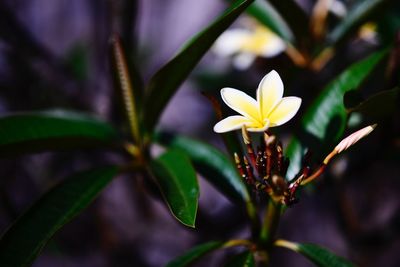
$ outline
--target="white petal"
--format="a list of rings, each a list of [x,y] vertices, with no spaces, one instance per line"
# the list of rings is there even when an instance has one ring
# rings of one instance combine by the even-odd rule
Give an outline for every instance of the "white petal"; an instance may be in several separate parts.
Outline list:
[[[345,5],[340,1],[334,0],[330,7],[330,11],[335,15],[340,18],[342,18],[347,15],[347,9]]]
[[[246,53],[240,53],[233,57],[233,65],[239,70],[244,70],[249,68],[254,61],[256,57],[254,54]]]
[[[241,49],[243,45],[243,42],[247,40],[251,34],[248,30],[240,29],[232,29],[234,30],[229,30],[223,33],[216,41],[213,47],[213,51],[218,55],[224,57],[230,56],[236,53],[240,52]]]
[[[259,103],[261,112],[263,118],[269,118],[269,114],[281,100],[283,95],[283,84],[281,79],[278,73],[274,70],[270,71],[261,81],[258,87],[257,92],[257,102]]]
[[[250,125],[251,121],[247,118],[242,116],[236,115],[235,116],[231,116],[224,119],[220,121],[214,126],[213,130],[218,133],[221,133],[239,129],[244,125]]]
[[[278,104],[268,117],[271,123],[270,127],[273,127],[281,125],[285,123],[295,116],[294,115],[298,112],[298,111],[300,107],[302,99],[298,97],[284,97]]]
[[[221,91],[221,95],[224,102],[231,108],[242,115],[250,119],[254,120],[259,121],[260,116],[258,108],[258,104],[255,99],[251,97],[243,92],[239,90],[231,88],[222,88]]]
[[[271,37],[267,43],[266,41],[266,43],[262,50],[261,55],[265,57],[273,57],[279,54],[285,50],[286,49],[286,45],[284,41],[277,36],[273,36],[275,37]]]

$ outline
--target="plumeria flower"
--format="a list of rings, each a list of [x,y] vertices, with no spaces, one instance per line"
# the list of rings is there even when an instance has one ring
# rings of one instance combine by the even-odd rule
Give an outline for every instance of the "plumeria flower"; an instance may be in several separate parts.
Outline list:
[[[245,126],[248,131],[257,132],[261,132],[266,130],[270,127],[275,127],[283,124],[292,119],[299,109],[301,104],[301,98],[292,96],[288,97],[283,97],[283,83],[278,73],[273,70],[266,75],[261,81],[257,90],[257,101],[240,90],[229,88],[225,88],[221,89],[221,95],[224,102],[232,109],[241,114],[228,117],[217,123],[214,127],[214,131],[218,133],[226,132],[239,129]]]
[[[358,37],[366,42],[373,44],[377,44],[379,40],[377,32],[377,24],[373,22],[367,22],[361,26],[358,32]]]
[[[276,56],[286,49],[286,43],[278,36],[268,28],[256,22],[252,22],[249,28],[239,28],[225,31],[216,41],[215,45],[213,47],[213,51],[218,55],[222,57],[233,57],[233,65],[237,68],[243,70],[249,67],[257,57],[263,57],[267,58]]]

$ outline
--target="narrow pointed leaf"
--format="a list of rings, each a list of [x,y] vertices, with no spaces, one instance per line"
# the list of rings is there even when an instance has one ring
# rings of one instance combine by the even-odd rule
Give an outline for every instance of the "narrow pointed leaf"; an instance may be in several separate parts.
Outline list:
[[[226,132],[221,134],[226,148],[229,154],[233,156],[235,152],[239,155],[243,154],[241,143],[235,132]],[[215,96],[207,93],[203,93],[211,103],[215,113],[217,121],[218,120],[219,121],[228,116],[228,115],[224,114],[220,103]]]
[[[144,109],[145,107],[144,120],[148,131],[151,132],[158,120],[162,111],[165,107],[169,100],[174,94],[183,81],[184,81],[203,56],[209,49],[222,32],[226,30],[234,21],[254,0],[237,0],[228,10],[205,29],[194,37],[187,43],[181,49],[178,54],[156,73],[150,80],[147,90],[147,94],[144,100]]]
[[[133,72],[132,69],[133,68],[129,69],[128,59],[126,58],[126,54],[123,48],[120,38],[116,34],[112,41],[111,54],[112,70],[114,74],[114,78],[117,89],[120,94],[123,101],[126,117],[130,126],[132,136],[135,142],[139,142],[140,134],[140,125],[138,113],[139,109],[138,104],[141,103],[141,99],[142,83],[141,78],[137,72],[138,71]]]
[[[376,122],[393,114],[396,108],[396,103],[397,105],[400,92],[400,88],[394,88],[394,89],[382,91],[372,96],[358,105],[354,107],[348,108],[348,112],[354,112],[361,113],[367,120]]]
[[[180,222],[187,226],[194,227],[198,205],[199,188],[195,171],[188,157],[183,152],[176,150],[169,150],[158,158],[153,160],[150,165],[153,174],[158,184],[162,194],[172,213]]]
[[[290,163],[287,175],[287,179],[291,179],[299,172],[301,165],[301,159],[307,145],[311,147],[314,151],[321,151],[321,142],[332,145],[339,140],[345,129],[346,123],[347,113],[343,103],[343,97],[346,92],[354,89],[358,89],[362,83],[369,75],[375,67],[387,53],[387,50],[377,52],[363,60],[352,65],[326,86],[314,101],[303,116],[301,124],[302,130],[291,141],[286,150],[286,154],[290,159]],[[308,144],[304,143],[307,138]]]
[[[331,45],[335,45],[339,44],[348,36],[364,23],[366,22],[374,16],[377,16],[376,12],[386,4],[391,1],[385,0],[367,0],[365,1],[359,1],[355,7],[353,7],[340,23],[336,26],[328,36],[328,40]]]
[[[0,118],[0,155],[13,155],[22,153],[35,152],[56,149],[64,149],[101,146],[109,146],[118,141],[117,134],[114,128],[105,122],[96,119],[84,114],[69,112],[54,111],[52,112],[43,112],[17,113]]]
[[[283,241],[279,246],[284,247],[291,250],[304,256],[314,263],[316,266],[323,267],[353,267],[354,265],[349,261],[320,246],[314,244],[306,243],[296,243],[287,241]]]
[[[224,244],[225,243],[217,241],[213,241],[211,242],[205,243],[197,246],[191,249],[187,252],[181,256],[178,257],[167,264],[166,267],[182,267],[189,266],[194,262],[202,257],[206,254],[214,250],[221,248]]]
[[[117,173],[117,167],[110,166],[83,172],[68,177],[44,195],[31,207],[5,232],[0,241],[0,258],[1,266],[14,267],[19,267],[30,266],[45,245],[54,234],[58,230],[72,219],[88,206],[112,179]]]
[[[255,261],[253,255],[253,253],[249,251],[245,251],[245,252],[239,254],[232,258],[225,266],[228,267],[255,267]]]
[[[256,19],[274,32],[284,40],[290,43],[294,43],[294,37],[292,32],[287,24],[282,17],[271,4],[267,1],[262,0],[258,0],[250,5],[247,10],[247,13],[252,16]]]
[[[211,183],[221,192],[234,201],[245,202],[250,202],[250,197],[246,187],[232,162],[225,155],[215,148],[207,144],[197,140],[186,137],[165,133],[160,133],[157,138],[160,143],[171,148],[181,150],[187,155],[193,163],[197,171]]]
[[[264,0],[264,2],[269,2],[281,15],[286,23],[290,26],[289,27],[295,36],[298,41],[304,38],[308,32],[309,20],[304,10],[293,0],[284,0],[286,1],[278,0]]]

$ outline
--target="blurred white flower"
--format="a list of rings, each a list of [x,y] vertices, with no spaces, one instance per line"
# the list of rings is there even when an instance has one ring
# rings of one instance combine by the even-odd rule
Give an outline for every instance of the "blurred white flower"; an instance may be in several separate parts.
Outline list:
[[[367,22],[361,26],[358,32],[358,37],[363,40],[369,43],[373,44],[377,44],[379,40],[378,39],[377,28],[377,24],[373,22]]]
[[[234,66],[239,69],[243,70],[249,67],[257,57],[263,57],[267,58],[276,56],[286,49],[286,45],[283,40],[268,28],[256,22],[249,23],[249,28],[238,28],[225,31],[216,41],[213,47],[215,54],[222,57],[232,57]]]
[[[347,14],[347,8],[343,2],[342,1],[334,0],[336,1],[332,1],[329,9],[330,9],[331,12],[338,17],[341,18],[345,17]]]

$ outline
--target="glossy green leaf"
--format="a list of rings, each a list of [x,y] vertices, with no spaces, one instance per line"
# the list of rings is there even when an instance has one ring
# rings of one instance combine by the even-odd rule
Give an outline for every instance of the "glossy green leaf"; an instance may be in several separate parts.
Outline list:
[[[343,104],[343,97],[346,92],[354,89],[358,89],[362,83],[370,74],[374,68],[386,54],[387,50],[376,52],[376,53],[352,65],[326,86],[307,110],[302,119],[301,125],[303,132],[297,134],[291,141],[286,151],[286,156],[290,157],[290,163],[286,178],[291,179],[297,174],[301,167],[301,159],[307,145],[315,152],[321,151],[321,143],[328,145],[334,145],[344,132],[346,124],[347,113]],[[307,140],[308,144],[305,143]]]
[[[316,266],[323,267],[351,267],[355,266],[352,263],[345,259],[324,248],[314,244],[304,243],[303,244],[280,240],[277,242],[281,242],[278,246],[284,247],[291,250],[296,252],[304,256],[314,263]]]
[[[307,35],[308,31],[309,24],[309,20],[305,12],[299,5],[296,1],[292,0],[268,0],[268,1],[281,15],[286,23],[287,23],[290,29],[296,37],[297,40],[301,40]],[[267,0],[264,0],[265,3]]]
[[[394,88],[394,89],[383,91],[376,94],[372,96],[358,105],[354,107],[349,108],[347,112],[357,112],[362,114],[367,120],[371,121],[376,122],[381,119],[392,115],[395,110],[397,106],[400,90],[399,88]]]
[[[250,5],[247,10],[247,13],[252,16],[256,19],[274,32],[283,39],[290,43],[294,43],[294,37],[292,32],[287,24],[281,16],[275,9],[268,1],[261,0],[257,0],[257,1]]]
[[[58,230],[88,206],[112,179],[117,173],[117,167],[109,166],[79,173],[67,178],[45,194],[16,221],[6,232],[2,237],[0,241],[0,265],[10,267],[19,267],[30,266],[45,245],[54,234]]]
[[[255,267],[255,261],[253,255],[253,253],[249,251],[245,251],[245,252],[239,254],[232,258],[225,266],[228,267]]]
[[[17,113],[0,118],[0,155],[13,155],[23,153],[42,151],[56,149],[64,149],[110,145],[117,141],[117,134],[115,130],[111,125],[83,114],[61,111],[54,111],[52,112],[43,112]]]
[[[246,187],[231,160],[228,159],[225,155],[215,148],[207,144],[197,140],[186,137],[165,133],[160,133],[157,138],[160,143],[171,148],[178,149],[187,154],[193,163],[197,171],[216,187],[220,191],[234,201],[246,202],[250,201],[250,197]]]
[[[176,150],[169,150],[158,158],[153,160],[150,165],[153,174],[160,188],[161,192],[173,215],[182,223],[190,227],[194,227],[198,205],[199,192],[199,188],[195,171],[188,157],[180,151]]]
[[[368,21],[372,16],[376,15],[377,10],[381,8],[384,4],[390,2],[387,0],[366,0],[364,1],[358,1],[357,5],[351,9],[341,22],[336,26],[328,36],[328,40],[331,45],[335,45],[342,42],[343,40],[364,23]]]
[[[154,75],[151,79],[147,88],[147,94],[145,98],[144,111],[144,122],[147,126],[147,130],[151,132],[157,122],[162,111],[165,107],[169,100],[174,94],[183,81],[184,81],[203,56],[209,49],[222,32],[226,30],[234,21],[254,0],[237,0],[228,10],[205,29],[194,37],[186,44],[181,48],[180,52]]]
[[[191,249],[183,255],[173,260],[166,265],[166,267],[183,267],[188,266],[206,254],[214,250],[218,249],[222,247],[224,243],[222,242],[216,241],[212,241],[214,242],[210,242],[199,245]]]

